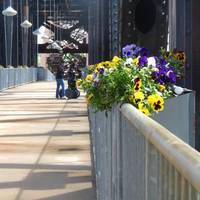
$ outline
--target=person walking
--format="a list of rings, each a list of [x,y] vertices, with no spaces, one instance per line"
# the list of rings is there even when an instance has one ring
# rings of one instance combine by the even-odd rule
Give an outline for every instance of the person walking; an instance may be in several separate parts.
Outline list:
[[[56,98],[64,98],[65,96],[65,92],[64,77],[64,68],[63,64],[59,64],[61,65],[58,65],[56,75],[56,81],[57,85],[56,92]],[[61,94],[60,91],[60,86],[61,88]]]

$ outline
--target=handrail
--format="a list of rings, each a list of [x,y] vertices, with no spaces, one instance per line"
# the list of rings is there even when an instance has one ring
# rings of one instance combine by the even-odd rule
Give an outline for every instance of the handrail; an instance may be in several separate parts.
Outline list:
[[[139,130],[149,142],[153,144],[162,155],[176,168],[183,177],[188,180],[193,187],[200,191],[200,153],[194,149],[174,135],[168,130],[150,118],[146,116],[141,112],[133,106],[129,104],[125,104],[121,106],[121,111],[125,118],[127,118],[130,123]]]

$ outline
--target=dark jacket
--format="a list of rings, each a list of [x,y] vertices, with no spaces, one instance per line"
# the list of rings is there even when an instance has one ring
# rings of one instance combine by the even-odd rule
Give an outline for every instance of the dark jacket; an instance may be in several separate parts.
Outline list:
[[[56,79],[63,79],[64,77],[64,67],[63,66],[59,66],[57,69],[56,75]]]

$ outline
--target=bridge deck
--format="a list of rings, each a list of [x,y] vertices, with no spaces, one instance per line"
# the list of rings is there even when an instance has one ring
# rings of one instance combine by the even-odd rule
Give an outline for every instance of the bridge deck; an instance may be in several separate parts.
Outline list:
[[[2,92],[0,92],[0,199],[5,200],[91,200],[95,200],[94,190],[91,181],[91,165],[90,152],[89,129],[86,104],[83,96],[76,100],[55,100],[55,83],[43,82],[34,83],[22,86]]]

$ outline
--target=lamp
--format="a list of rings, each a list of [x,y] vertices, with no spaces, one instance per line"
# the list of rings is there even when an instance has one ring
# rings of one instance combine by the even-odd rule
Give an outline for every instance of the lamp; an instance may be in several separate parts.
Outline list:
[[[34,35],[38,36],[39,35],[43,35],[45,30],[45,26],[41,25],[39,28],[34,31],[33,32]]]
[[[52,34],[49,29],[48,29],[44,26],[43,25],[41,26],[32,33],[37,36],[39,40],[40,45],[41,44],[48,43],[53,43],[52,39],[51,41],[52,35]]]
[[[5,52],[6,62],[6,66],[8,66],[12,65],[12,50],[13,42],[12,44],[13,36],[13,15],[14,17],[17,13],[17,11],[16,10],[12,8],[12,0],[10,0],[8,5],[7,4],[7,2],[5,2],[5,6],[7,6],[9,6],[3,10],[2,13],[4,15],[4,19],[5,39]]]
[[[22,28],[30,28],[32,25],[32,23],[27,20],[25,20],[20,24]]]
[[[50,44],[54,42],[52,39],[49,39],[48,42]]]
[[[20,24],[22,28],[26,28],[27,29],[31,27],[32,25],[32,23],[28,20],[29,16],[29,5],[28,0],[26,0],[26,2],[24,6],[24,21]]]
[[[62,48],[56,41],[52,43],[52,47],[53,49],[62,50]]]
[[[15,16],[17,13],[17,11],[10,6],[8,7],[2,11],[2,14],[5,16]]]
[[[46,32],[47,28],[44,26],[45,24],[46,26],[46,22],[43,22],[43,23],[44,25],[41,25],[39,28],[34,31],[33,30],[33,34],[39,37],[43,40],[48,42],[50,38],[51,37],[47,35]],[[44,4],[45,2],[45,8],[44,12],[46,12],[46,0],[45,0]]]
[[[50,37],[45,34],[42,34],[41,38],[44,39],[50,39]]]

